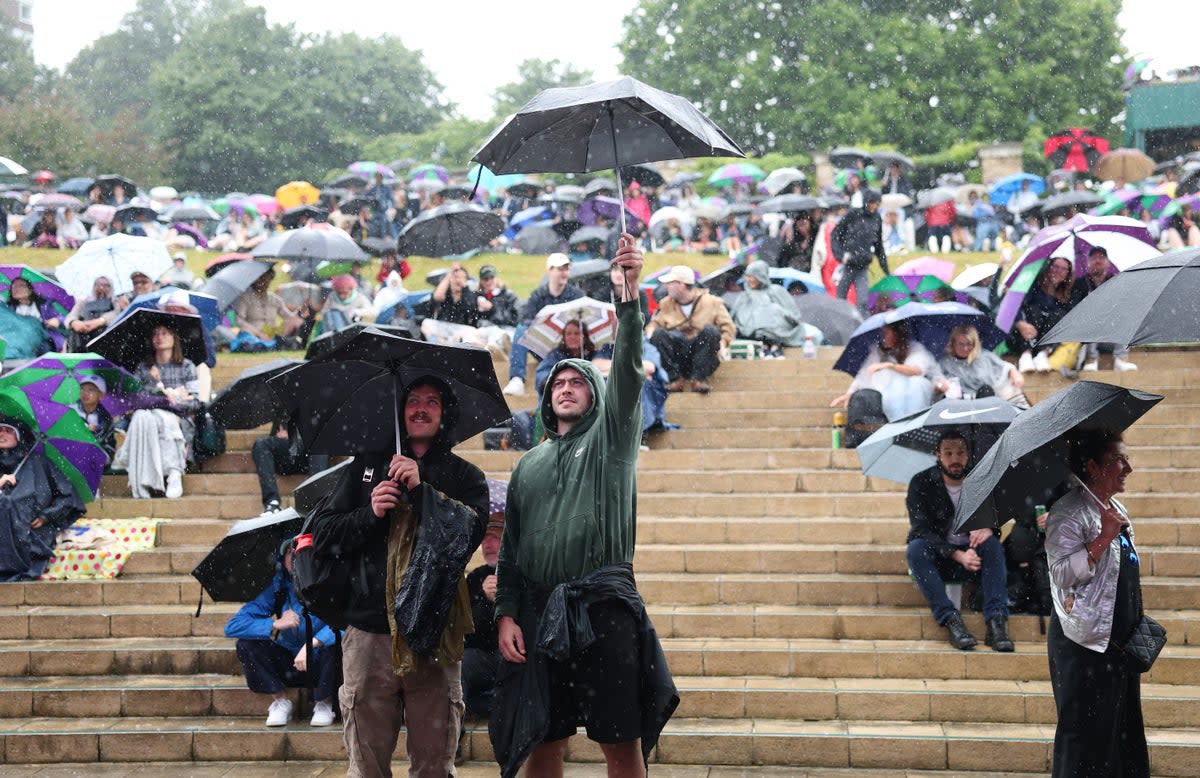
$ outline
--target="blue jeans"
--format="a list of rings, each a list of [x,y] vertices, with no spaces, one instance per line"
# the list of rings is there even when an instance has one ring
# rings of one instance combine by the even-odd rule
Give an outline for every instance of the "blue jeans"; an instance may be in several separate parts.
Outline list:
[[[528,359],[530,351],[519,342],[521,338],[529,328],[528,323],[519,323],[512,336],[512,346],[509,358],[509,378],[520,378],[524,380],[526,376]]]
[[[939,626],[958,611],[945,593],[945,582],[981,581],[984,600],[984,618],[1007,617],[1007,575],[1004,551],[998,536],[994,535],[975,549],[982,561],[981,571],[971,573],[952,559],[941,557],[930,542],[922,538],[913,539],[907,545],[907,560],[912,577],[928,603]]]
[[[983,250],[984,241],[991,241],[991,245],[993,250],[999,235],[999,226],[998,222],[990,221],[984,221],[977,224],[974,242],[972,250],[977,252]]]

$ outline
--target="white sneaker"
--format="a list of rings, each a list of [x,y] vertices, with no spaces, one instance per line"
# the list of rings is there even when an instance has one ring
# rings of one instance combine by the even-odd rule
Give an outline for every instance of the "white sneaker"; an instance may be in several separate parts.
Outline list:
[[[1043,351],[1038,353],[1033,360],[1033,367],[1038,372],[1049,372],[1051,367],[1047,353]]]
[[[1120,372],[1137,371],[1139,367],[1135,364],[1119,358],[1114,358],[1114,370]]]
[[[166,496],[169,498],[178,498],[183,495],[182,474],[179,470],[173,470],[167,473],[166,482]]]
[[[284,726],[288,724],[291,718],[293,707],[292,702],[285,698],[273,700],[269,708],[265,725],[271,727]]]
[[[525,392],[525,383],[523,379],[518,377],[511,378],[502,391],[504,395],[515,396],[522,396]]]
[[[1081,368],[1083,372],[1095,372],[1099,369],[1097,360],[1092,360],[1085,363]]]
[[[310,726],[315,727],[321,727],[328,726],[334,722],[335,715],[330,702],[327,700],[322,700],[315,703],[312,717],[310,721]]]
[[[1034,360],[1031,352],[1027,351],[1022,353],[1018,361],[1018,368],[1020,372],[1025,373],[1033,372],[1034,368]]]

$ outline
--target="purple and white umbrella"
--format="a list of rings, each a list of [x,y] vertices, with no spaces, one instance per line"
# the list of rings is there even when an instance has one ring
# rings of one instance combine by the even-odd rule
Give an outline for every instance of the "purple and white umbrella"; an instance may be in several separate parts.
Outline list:
[[[602,196],[594,196],[586,199],[579,205],[577,219],[585,225],[594,226],[597,222],[597,217],[601,217],[612,223],[620,220],[622,211],[624,208],[626,228],[635,233],[640,232],[642,225],[641,220],[624,206],[622,201],[614,197]]]
[[[1081,277],[1086,273],[1087,253],[1094,247],[1103,247],[1107,252],[1111,262],[1118,272],[1138,263],[1161,255],[1145,224],[1135,219],[1117,216],[1096,216],[1080,214],[1063,223],[1045,228],[1037,233],[1020,259],[1009,268],[1002,282],[1006,290],[1024,267],[1038,261],[1055,257],[1065,258],[1072,262],[1076,278]]]

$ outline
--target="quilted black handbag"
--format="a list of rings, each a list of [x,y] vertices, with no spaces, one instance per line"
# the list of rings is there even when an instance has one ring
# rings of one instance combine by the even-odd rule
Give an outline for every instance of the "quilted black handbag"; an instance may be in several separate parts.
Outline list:
[[[1167,641],[1165,628],[1152,618],[1143,614],[1122,648],[1129,666],[1141,673],[1145,673],[1149,671]]]

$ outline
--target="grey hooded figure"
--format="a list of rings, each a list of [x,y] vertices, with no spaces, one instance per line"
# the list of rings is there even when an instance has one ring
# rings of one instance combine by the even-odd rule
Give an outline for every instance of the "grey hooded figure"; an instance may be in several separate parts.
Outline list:
[[[771,283],[768,266],[765,261],[757,260],[748,265],[743,276],[745,288],[734,303],[730,312],[740,336],[786,346],[800,346],[804,343],[806,331],[800,312],[785,289],[778,285]]]

